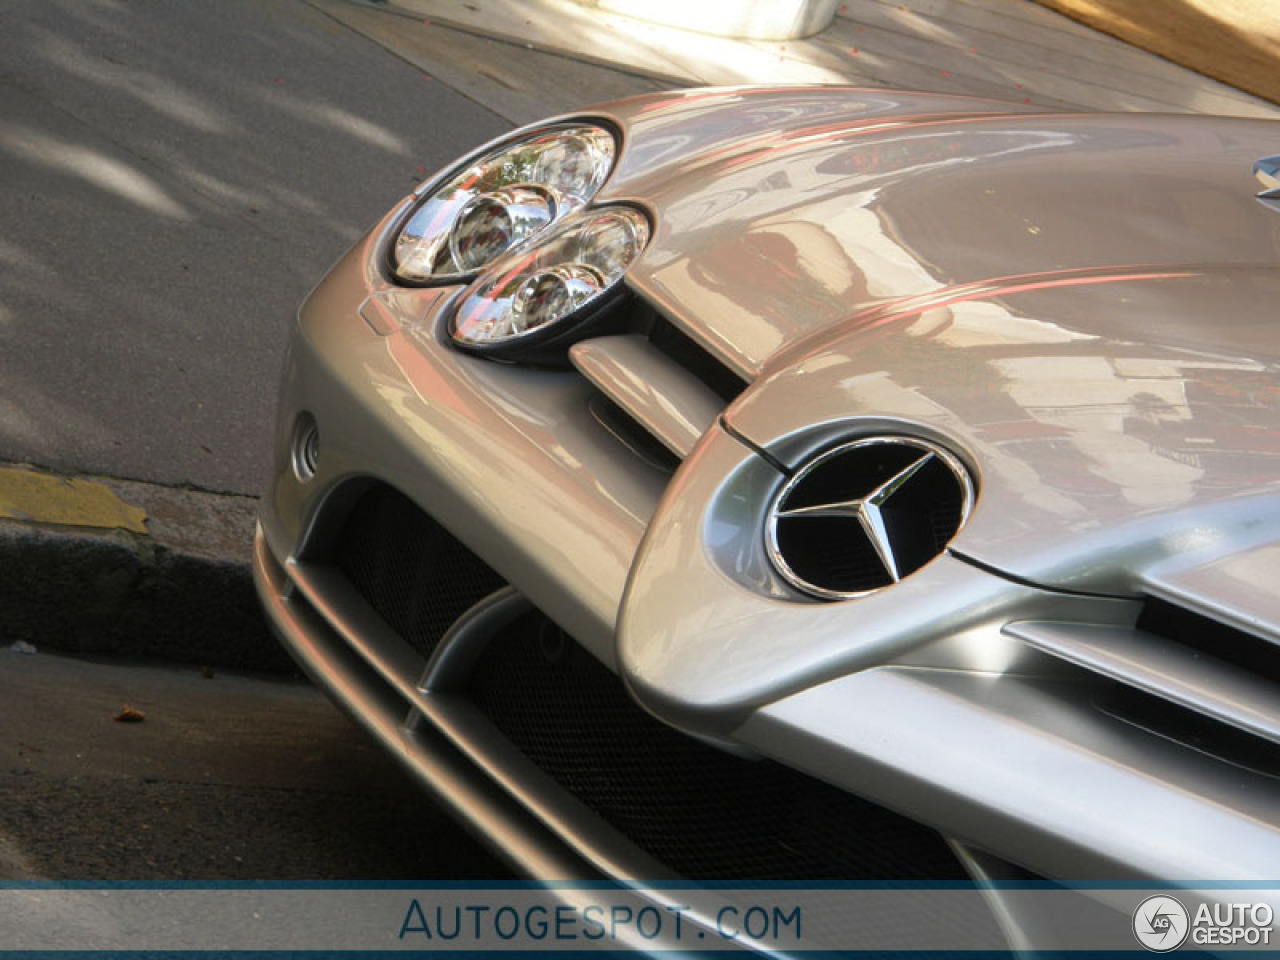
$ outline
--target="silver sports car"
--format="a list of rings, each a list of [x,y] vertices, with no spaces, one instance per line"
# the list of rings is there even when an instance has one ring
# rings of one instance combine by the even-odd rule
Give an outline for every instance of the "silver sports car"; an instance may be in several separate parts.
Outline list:
[[[255,571],[265,606],[294,658],[461,818],[533,878],[744,880],[932,880],[1010,876],[1152,882],[1275,880],[1280,847],[1280,200],[1275,199],[1280,132],[1268,121],[1183,116],[1074,114],[960,97],[805,87],[690,90],[617,102],[525,128],[482,147],[405,198],[324,279],[301,308],[283,378],[275,478],[263,501]]]

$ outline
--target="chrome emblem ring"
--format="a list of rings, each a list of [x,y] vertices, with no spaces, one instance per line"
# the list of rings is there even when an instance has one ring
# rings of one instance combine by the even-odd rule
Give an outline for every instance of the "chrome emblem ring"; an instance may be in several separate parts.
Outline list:
[[[767,514],[766,537],[768,554],[775,569],[791,585],[806,594],[823,599],[845,599],[866,596],[900,581],[943,553],[968,518],[974,499],[974,485],[967,469],[952,453],[927,440],[900,436],[874,436],[848,441],[819,455],[800,468],[775,496]]]

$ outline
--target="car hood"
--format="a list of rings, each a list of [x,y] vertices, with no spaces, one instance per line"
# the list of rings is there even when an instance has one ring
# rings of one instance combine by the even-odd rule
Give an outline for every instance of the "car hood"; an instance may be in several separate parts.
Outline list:
[[[691,91],[620,105],[616,112],[630,142],[605,198],[637,198],[656,214],[656,234],[628,281],[744,377],[754,380],[777,353],[807,335],[839,326],[886,302],[1024,275],[1042,281],[1067,271],[1161,266],[1275,264],[1280,257],[1280,218],[1256,199],[1253,161],[1277,150],[1274,127],[1265,121],[1185,116],[1075,115],[965,98],[818,88],[797,91],[761,89]]]
[[[613,193],[645,202],[657,215],[656,235],[629,282],[752,385],[725,415],[734,432],[788,466],[868,425],[933,435],[964,454],[979,481],[979,504],[952,548],[958,556],[1035,584],[1109,595],[1168,594],[1243,623],[1280,625],[1280,610],[1270,596],[1280,525],[1280,340],[1275,312],[1280,300],[1280,213],[1258,199],[1251,164],[1276,148],[1273,127],[1263,122],[1206,117],[1055,114],[974,101],[826,89],[803,92],[720,91],[674,97],[625,120],[641,162],[621,164]]]

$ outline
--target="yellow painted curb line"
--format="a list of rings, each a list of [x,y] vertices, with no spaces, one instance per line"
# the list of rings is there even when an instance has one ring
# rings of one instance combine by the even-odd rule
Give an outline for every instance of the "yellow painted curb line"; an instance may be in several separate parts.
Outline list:
[[[75,478],[64,478],[23,469],[0,468],[0,518],[54,525],[108,529],[119,529],[146,534],[146,512],[128,504],[103,483]]]

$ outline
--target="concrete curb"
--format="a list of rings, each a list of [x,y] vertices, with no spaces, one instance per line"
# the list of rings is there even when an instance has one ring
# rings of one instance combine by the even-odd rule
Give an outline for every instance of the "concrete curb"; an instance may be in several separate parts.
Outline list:
[[[255,596],[250,567],[256,499],[98,477],[64,477],[23,466],[0,465],[0,612],[0,646],[22,641],[38,648],[86,654],[136,655],[204,666],[290,672],[295,669],[270,632]]]

